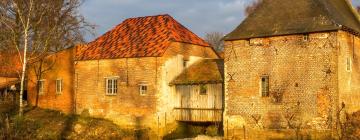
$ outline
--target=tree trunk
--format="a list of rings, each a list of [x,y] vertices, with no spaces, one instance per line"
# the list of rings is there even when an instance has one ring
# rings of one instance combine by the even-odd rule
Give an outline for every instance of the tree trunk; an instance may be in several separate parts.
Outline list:
[[[27,55],[28,39],[28,29],[26,28],[24,32],[24,47],[23,62],[21,78],[20,92],[19,99],[20,97],[19,102],[19,116],[22,116],[23,114],[23,96],[24,90],[25,78],[27,62]]]
[[[35,107],[38,107],[39,97],[40,91],[40,87],[38,86],[40,86],[38,81],[40,81],[42,76],[42,70],[43,60],[40,60],[40,63],[38,71],[36,75],[37,80],[36,87],[36,92],[37,90],[36,94],[36,98]]]

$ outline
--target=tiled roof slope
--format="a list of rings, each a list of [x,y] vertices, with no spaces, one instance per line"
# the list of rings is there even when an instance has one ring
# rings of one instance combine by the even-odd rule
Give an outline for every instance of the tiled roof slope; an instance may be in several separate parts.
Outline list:
[[[200,62],[195,63],[189,67],[172,81],[171,83],[170,81],[170,85],[185,85],[198,84],[217,83],[221,83],[223,82],[224,70],[224,63],[222,59],[205,59],[203,60],[198,61]]]
[[[155,57],[162,56],[172,41],[181,42],[203,46],[209,46],[209,44],[172,18],[171,16],[167,15],[159,15],[157,16],[152,16],[133,18],[128,19],[100,37],[93,41],[89,43],[82,49],[77,49],[78,51],[76,55],[77,60],[109,59],[118,58],[143,57]]]
[[[225,37],[225,40],[230,40],[247,39],[252,38],[273,36],[306,33],[337,30],[342,29],[351,30],[354,32],[360,33],[360,26],[359,17],[351,5],[347,0],[263,0],[263,3],[251,14],[232,32]]]

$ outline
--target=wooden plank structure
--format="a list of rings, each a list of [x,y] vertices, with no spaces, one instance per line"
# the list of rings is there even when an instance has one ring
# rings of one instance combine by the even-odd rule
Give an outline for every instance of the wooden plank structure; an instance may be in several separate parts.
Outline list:
[[[176,85],[176,101],[174,110],[176,115],[176,120],[179,121],[202,122],[222,122],[223,105],[222,84],[215,84],[193,85]],[[202,86],[206,88],[206,93],[201,93],[200,89]]]
[[[204,59],[199,62],[194,64],[188,68],[174,80],[171,83],[172,87],[172,91],[174,95],[174,108],[175,118],[177,121],[192,122],[220,122],[222,121],[224,100],[223,95],[223,65],[222,60],[216,59]]]

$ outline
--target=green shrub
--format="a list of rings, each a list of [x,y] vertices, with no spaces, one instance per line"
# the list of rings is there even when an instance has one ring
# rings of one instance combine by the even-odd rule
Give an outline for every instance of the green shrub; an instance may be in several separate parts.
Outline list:
[[[212,136],[219,136],[219,132],[218,134],[219,130],[219,128],[217,126],[213,125],[212,125],[206,128],[206,135],[214,137]]]

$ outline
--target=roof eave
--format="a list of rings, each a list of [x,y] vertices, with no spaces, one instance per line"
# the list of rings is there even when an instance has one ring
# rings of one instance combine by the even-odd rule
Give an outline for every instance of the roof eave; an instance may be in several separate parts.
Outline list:
[[[287,33],[277,34],[268,34],[249,36],[232,37],[226,38],[223,40],[227,41],[244,40],[246,40],[254,38],[259,38],[276,37],[280,36],[297,35],[303,34],[316,33],[326,32],[337,31],[341,29],[342,28],[333,28],[335,29],[322,30],[318,31],[314,31],[308,32],[310,31],[302,32]]]

